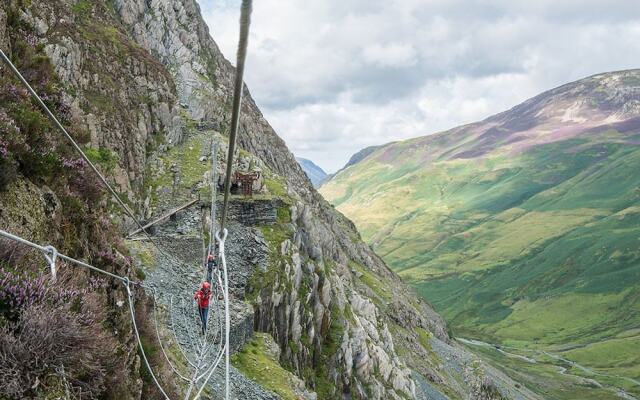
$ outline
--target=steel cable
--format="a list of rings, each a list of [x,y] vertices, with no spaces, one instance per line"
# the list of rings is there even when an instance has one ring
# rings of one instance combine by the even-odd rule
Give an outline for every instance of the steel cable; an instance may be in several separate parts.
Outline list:
[[[173,372],[177,374],[180,378],[186,381],[189,381],[189,379],[183,376],[177,369],[170,360],[165,350],[160,337],[159,329],[157,319],[157,306],[155,290],[153,291],[154,311],[154,324],[157,336],[157,339],[160,346],[162,352],[166,360]]]
[[[56,252],[56,256],[72,264],[86,268],[92,271],[100,273],[122,282],[126,288],[130,314],[136,338],[138,342],[139,348],[146,366],[156,385],[160,391],[164,396],[166,400],[170,400],[166,393],[158,381],[150,366],[140,338],[135,317],[135,312],[132,299],[133,295],[130,287],[132,283],[137,286],[143,287],[142,283],[130,281],[128,277],[122,277],[75,259]],[[38,250],[46,256],[51,253],[51,246],[42,246],[0,229],[0,236],[5,238],[33,248]]]
[[[240,36],[237,53],[236,73],[232,109],[231,125],[229,135],[229,147],[228,151],[224,191],[224,199],[220,227],[220,231],[224,231],[226,222],[228,205],[230,194],[231,178],[236,141],[239,124],[240,111],[243,92],[243,78],[248,45],[248,40],[252,8],[252,0],[243,0],[241,8],[240,25]]]
[[[135,335],[138,342],[141,353],[146,366],[153,380],[158,388],[164,396],[166,400],[170,400],[170,399],[160,384],[155,375],[150,365],[143,347],[140,337],[135,318],[135,311],[133,305],[132,297],[133,297],[130,286],[129,278],[125,278],[124,284],[126,288],[127,292],[127,296],[132,322],[134,329]]]

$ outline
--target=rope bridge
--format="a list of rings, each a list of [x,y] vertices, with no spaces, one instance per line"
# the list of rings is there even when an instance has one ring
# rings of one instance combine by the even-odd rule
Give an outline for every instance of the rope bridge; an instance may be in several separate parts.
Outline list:
[[[174,374],[189,385],[184,400],[200,399],[205,388],[224,358],[225,368],[225,399],[229,400],[230,392],[229,376],[230,366],[230,349],[229,340],[230,324],[228,282],[228,272],[225,253],[225,245],[228,233],[225,227],[229,202],[232,170],[243,90],[243,77],[248,44],[248,38],[252,5],[252,0],[243,0],[241,8],[240,27],[240,37],[238,46],[236,72],[234,87],[231,125],[229,133],[229,145],[227,157],[224,198],[219,231],[215,230],[216,218],[216,179],[217,143],[212,143],[211,208],[208,243],[205,250],[203,237],[203,252],[205,261],[207,255],[215,252],[216,242],[221,266],[215,273],[215,298],[223,297],[223,308],[218,301],[214,301],[216,329],[209,329],[209,323],[203,337],[199,339],[191,332],[191,342],[196,344],[198,348],[194,357],[190,358],[188,353],[178,339],[174,314],[174,300],[172,295],[169,302],[169,316],[172,333],[180,353],[191,371],[190,376],[185,376],[170,359],[161,340],[158,317],[157,295],[155,289],[125,276],[121,276],[60,253],[52,245],[41,245],[0,229],[0,237],[34,249],[42,253],[49,267],[52,283],[56,281],[58,260],[63,260],[72,265],[105,275],[122,283],[126,292],[129,312],[139,349],[145,364],[155,384],[166,400],[171,400],[154,373],[143,347],[136,321],[133,288],[139,287],[151,293],[153,297],[153,316],[156,335],[163,355]],[[54,125],[66,138],[108,190],[125,214],[134,221],[138,228],[137,232],[143,232],[158,252],[178,265],[184,265],[180,260],[163,250],[100,172],[3,51],[0,48],[0,58],[28,91]],[[189,327],[188,314],[182,298],[181,322]],[[224,311],[224,326],[221,316]]]

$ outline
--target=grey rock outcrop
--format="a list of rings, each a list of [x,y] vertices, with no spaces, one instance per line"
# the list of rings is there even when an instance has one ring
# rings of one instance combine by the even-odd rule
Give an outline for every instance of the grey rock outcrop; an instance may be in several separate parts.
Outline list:
[[[0,49],[1,49],[5,52],[9,51],[8,50],[9,45],[7,31],[7,15],[5,10],[1,9],[0,10]]]
[[[266,121],[251,97],[247,92],[242,112],[239,145],[260,159],[273,171],[286,179],[290,195],[299,203],[296,208],[299,219],[292,221],[295,246],[289,246],[281,257],[292,261],[281,267],[285,272],[278,280],[296,282],[301,280],[302,260],[309,258],[317,263],[314,267],[307,266],[306,270],[325,269],[327,264],[339,264],[335,269],[344,271],[343,277],[332,272],[323,276],[313,272],[307,276],[310,282],[310,292],[306,299],[298,299],[298,290],[295,284],[291,285],[292,290],[282,291],[279,286],[262,289],[257,305],[256,328],[270,332],[284,350],[282,358],[293,364],[298,373],[317,364],[318,353],[325,345],[333,319],[345,320],[343,316],[332,315],[331,307],[336,307],[342,315],[345,305],[351,301],[344,292],[352,290],[348,283],[344,289],[343,279],[347,276],[347,261],[354,259],[370,268],[377,263],[376,269],[386,269],[378,258],[358,239],[354,240],[355,229],[334,212],[317,193],[289,150]],[[234,73],[232,66],[222,55],[209,35],[196,3],[192,0],[146,2],[141,0],[127,1],[121,0],[116,3],[118,12],[136,41],[152,53],[174,74],[179,101],[186,105],[192,118],[205,124],[225,126]],[[346,350],[361,355],[360,374],[354,374],[357,388],[354,393],[366,394],[365,386],[375,388],[372,393],[373,398],[384,398],[387,394],[386,386],[395,387],[405,395],[413,396],[415,386],[410,376],[410,372],[389,346],[385,352],[376,328],[384,322],[384,316],[371,310],[376,307],[372,304],[354,312],[357,323],[345,325],[345,338],[354,337],[345,342]],[[329,366],[335,384],[349,392],[350,383],[340,379],[341,371],[354,369],[335,354],[334,365]],[[374,374],[375,368],[390,363],[397,372],[392,376],[388,372],[382,379]],[[300,351],[296,355],[290,348],[290,341],[301,336],[301,332],[307,333],[306,344],[299,340],[295,345]],[[349,233],[339,226],[340,221],[352,229]],[[305,305],[310,306],[312,311],[305,310]]]
[[[118,156],[119,162],[112,175],[120,190],[132,196],[142,188],[148,148],[156,147],[158,143],[178,141],[181,134],[181,123],[173,79],[166,69],[130,38],[118,30],[119,23],[106,6],[99,6],[91,12],[81,12],[73,8],[72,2],[58,0],[37,3],[20,17],[34,27],[35,39],[44,47],[54,66],[58,75],[67,87],[65,100],[69,104],[73,118],[79,123],[76,128],[88,131],[90,135],[90,145],[95,148],[111,149]]]
[[[213,127],[220,131],[227,127],[235,73],[232,64],[226,60],[209,34],[209,30],[200,13],[200,9],[195,0],[161,0],[150,2],[143,0],[116,0],[116,8],[122,20],[128,27],[129,31],[138,43],[161,61],[175,78],[175,83],[180,103],[186,106],[191,117],[204,126]],[[240,146],[259,158],[275,172],[294,183],[298,192],[310,192],[310,182],[283,141],[265,119],[246,88],[242,111],[239,138]]]

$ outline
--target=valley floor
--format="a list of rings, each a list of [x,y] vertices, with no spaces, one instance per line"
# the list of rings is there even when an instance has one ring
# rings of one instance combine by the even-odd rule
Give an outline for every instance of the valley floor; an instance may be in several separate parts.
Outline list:
[[[493,344],[473,339],[456,338],[470,350],[493,364],[519,382],[548,399],[566,400],[619,399],[637,400],[640,396],[640,376],[636,359],[639,355],[630,345],[634,343],[637,350],[640,339],[637,332],[629,332],[627,336],[571,348],[522,348]]]

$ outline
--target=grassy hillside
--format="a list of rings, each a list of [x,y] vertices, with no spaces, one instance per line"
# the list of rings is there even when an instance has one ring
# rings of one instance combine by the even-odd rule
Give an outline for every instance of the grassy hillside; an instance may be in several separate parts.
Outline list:
[[[385,146],[333,178],[321,191],[337,208],[355,221],[367,241],[371,243],[379,254],[445,316],[457,337],[475,338],[524,350],[547,350],[599,372],[639,380],[637,345],[640,323],[640,179],[639,71],[600,75],[548,92],[487,120],[444,133]],[[624,379],[607,383],[640,395],[640,386]]]

